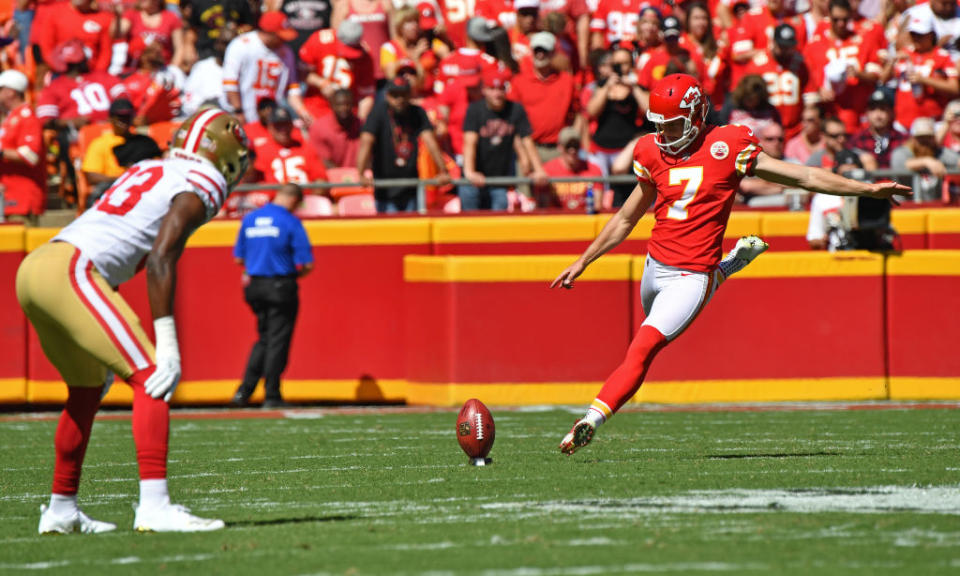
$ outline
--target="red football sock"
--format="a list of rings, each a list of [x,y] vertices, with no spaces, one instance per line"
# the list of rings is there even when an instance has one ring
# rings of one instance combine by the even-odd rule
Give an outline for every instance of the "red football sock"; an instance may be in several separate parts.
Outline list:
[[[156,399],[148,395],[144,389],[144,383],[156,368],[152,367],[134,373],[127,381],[134,391],[132,422],[132,428],[137,454],[140,480],[165,479],[168,449],[169,427],[169,405],[162,399]]]
[[[59,421],[55,436],[55,461],[52,493],[71,497],[77,494],[82,466],[94,419],[100,404],[101,387],[68,387],[68,399]]]
[[[624,361],[609,377],[600,391],[592,407],[603,414],[606,419],[617,411],[632,397],[637,393],[655,356],[667,343],[665,336],[658,330],[652,326],[642,325],[627,351]]]

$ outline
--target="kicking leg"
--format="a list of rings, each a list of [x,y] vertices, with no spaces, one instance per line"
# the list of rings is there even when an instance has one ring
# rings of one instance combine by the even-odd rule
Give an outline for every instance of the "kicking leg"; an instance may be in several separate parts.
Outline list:
[[[711,297],[716,286],[712,275],[701,273],[693,273],[661,264],[648,257],[641,286],[641,301],[647,316],[628,349],[625,360],[610,376],[585,414],[562,440],[560,448],[563,453],[571,454],[591,441],[596,428],[614,414],[638,391],[655,356],[667,343],[680,335],[691,323]]]
[[[770,245],[754,234],[749,236],[741,237],[728,255],[719,263],[718,268],[720,273],[718,279],[721,284],[725,279],[739,271],[745,267],[757,257],[768,249]]]

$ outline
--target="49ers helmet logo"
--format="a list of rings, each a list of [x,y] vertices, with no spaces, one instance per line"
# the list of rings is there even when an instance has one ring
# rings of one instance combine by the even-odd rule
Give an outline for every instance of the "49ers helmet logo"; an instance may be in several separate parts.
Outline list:
[[[702,94],[699,86],[690,86],[687,90],[678,106],[682,109],[697,109],[701,103]]]

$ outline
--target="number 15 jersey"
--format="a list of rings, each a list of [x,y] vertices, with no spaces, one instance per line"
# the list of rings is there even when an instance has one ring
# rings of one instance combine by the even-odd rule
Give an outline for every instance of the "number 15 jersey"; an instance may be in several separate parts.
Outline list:
[[[675,158],[661,151],[654,141],[655,134],[648,134],[638,141],[634,150],[634,171],[639,182],[648,183],[656,187],[655,222],[648,250],[651,256],[661,263],[692,271],[710,273],[718,265],[722,252],[722,239],[739,184],[743,177],[752,175],[761,147],[750,128],[741,125],[713,126],[706,125],[704,134]]]
[[[171,159],[142,161],[129,168],[98,201],[95,205],[62,230],[53,240],[71,243],[90,259],[107,282],[114,288],[133,277],[151,249],[160,229],[160,225],[169,210],[174,197],[184,192],[196,194],[205,205],[207,221],[220,210],[228,193],[227,182],[219,171],[205,162],[175,158]]]

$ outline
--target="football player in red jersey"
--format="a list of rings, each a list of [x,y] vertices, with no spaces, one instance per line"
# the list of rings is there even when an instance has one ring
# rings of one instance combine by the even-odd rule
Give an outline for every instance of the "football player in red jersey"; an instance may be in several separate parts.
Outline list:
[[[588,265],[624,240],[656,199],[655,218],[641,284],[641,301],[646,318],[629,346],[624,362],[611,374],[583,418],[579,419],[560,444],[561,451],[569,455],[590,442],[597,428],[637,392],[655,355],[686,329],[725,279],[743,268],[766,249],[768,245],[755,235],[742,238],[723,261],[721,243],[740,179],[750,175],[790,187],[841,196],[866,196],[885,199],[912,193],[909,187],[890,182],[873,184],[851,180],[822,169],[786,163],[764,153],[750,129],[739,125],[711,126],[704,123],[709,105],[696,78],[678,73],[665,77],[651,92],[647,118],[656,125],[658,132],[641,137],[634,149],[634,171],[639,182],[619,212],[612,217],[588,249],[553,281],[551,287],[571,288]]]

